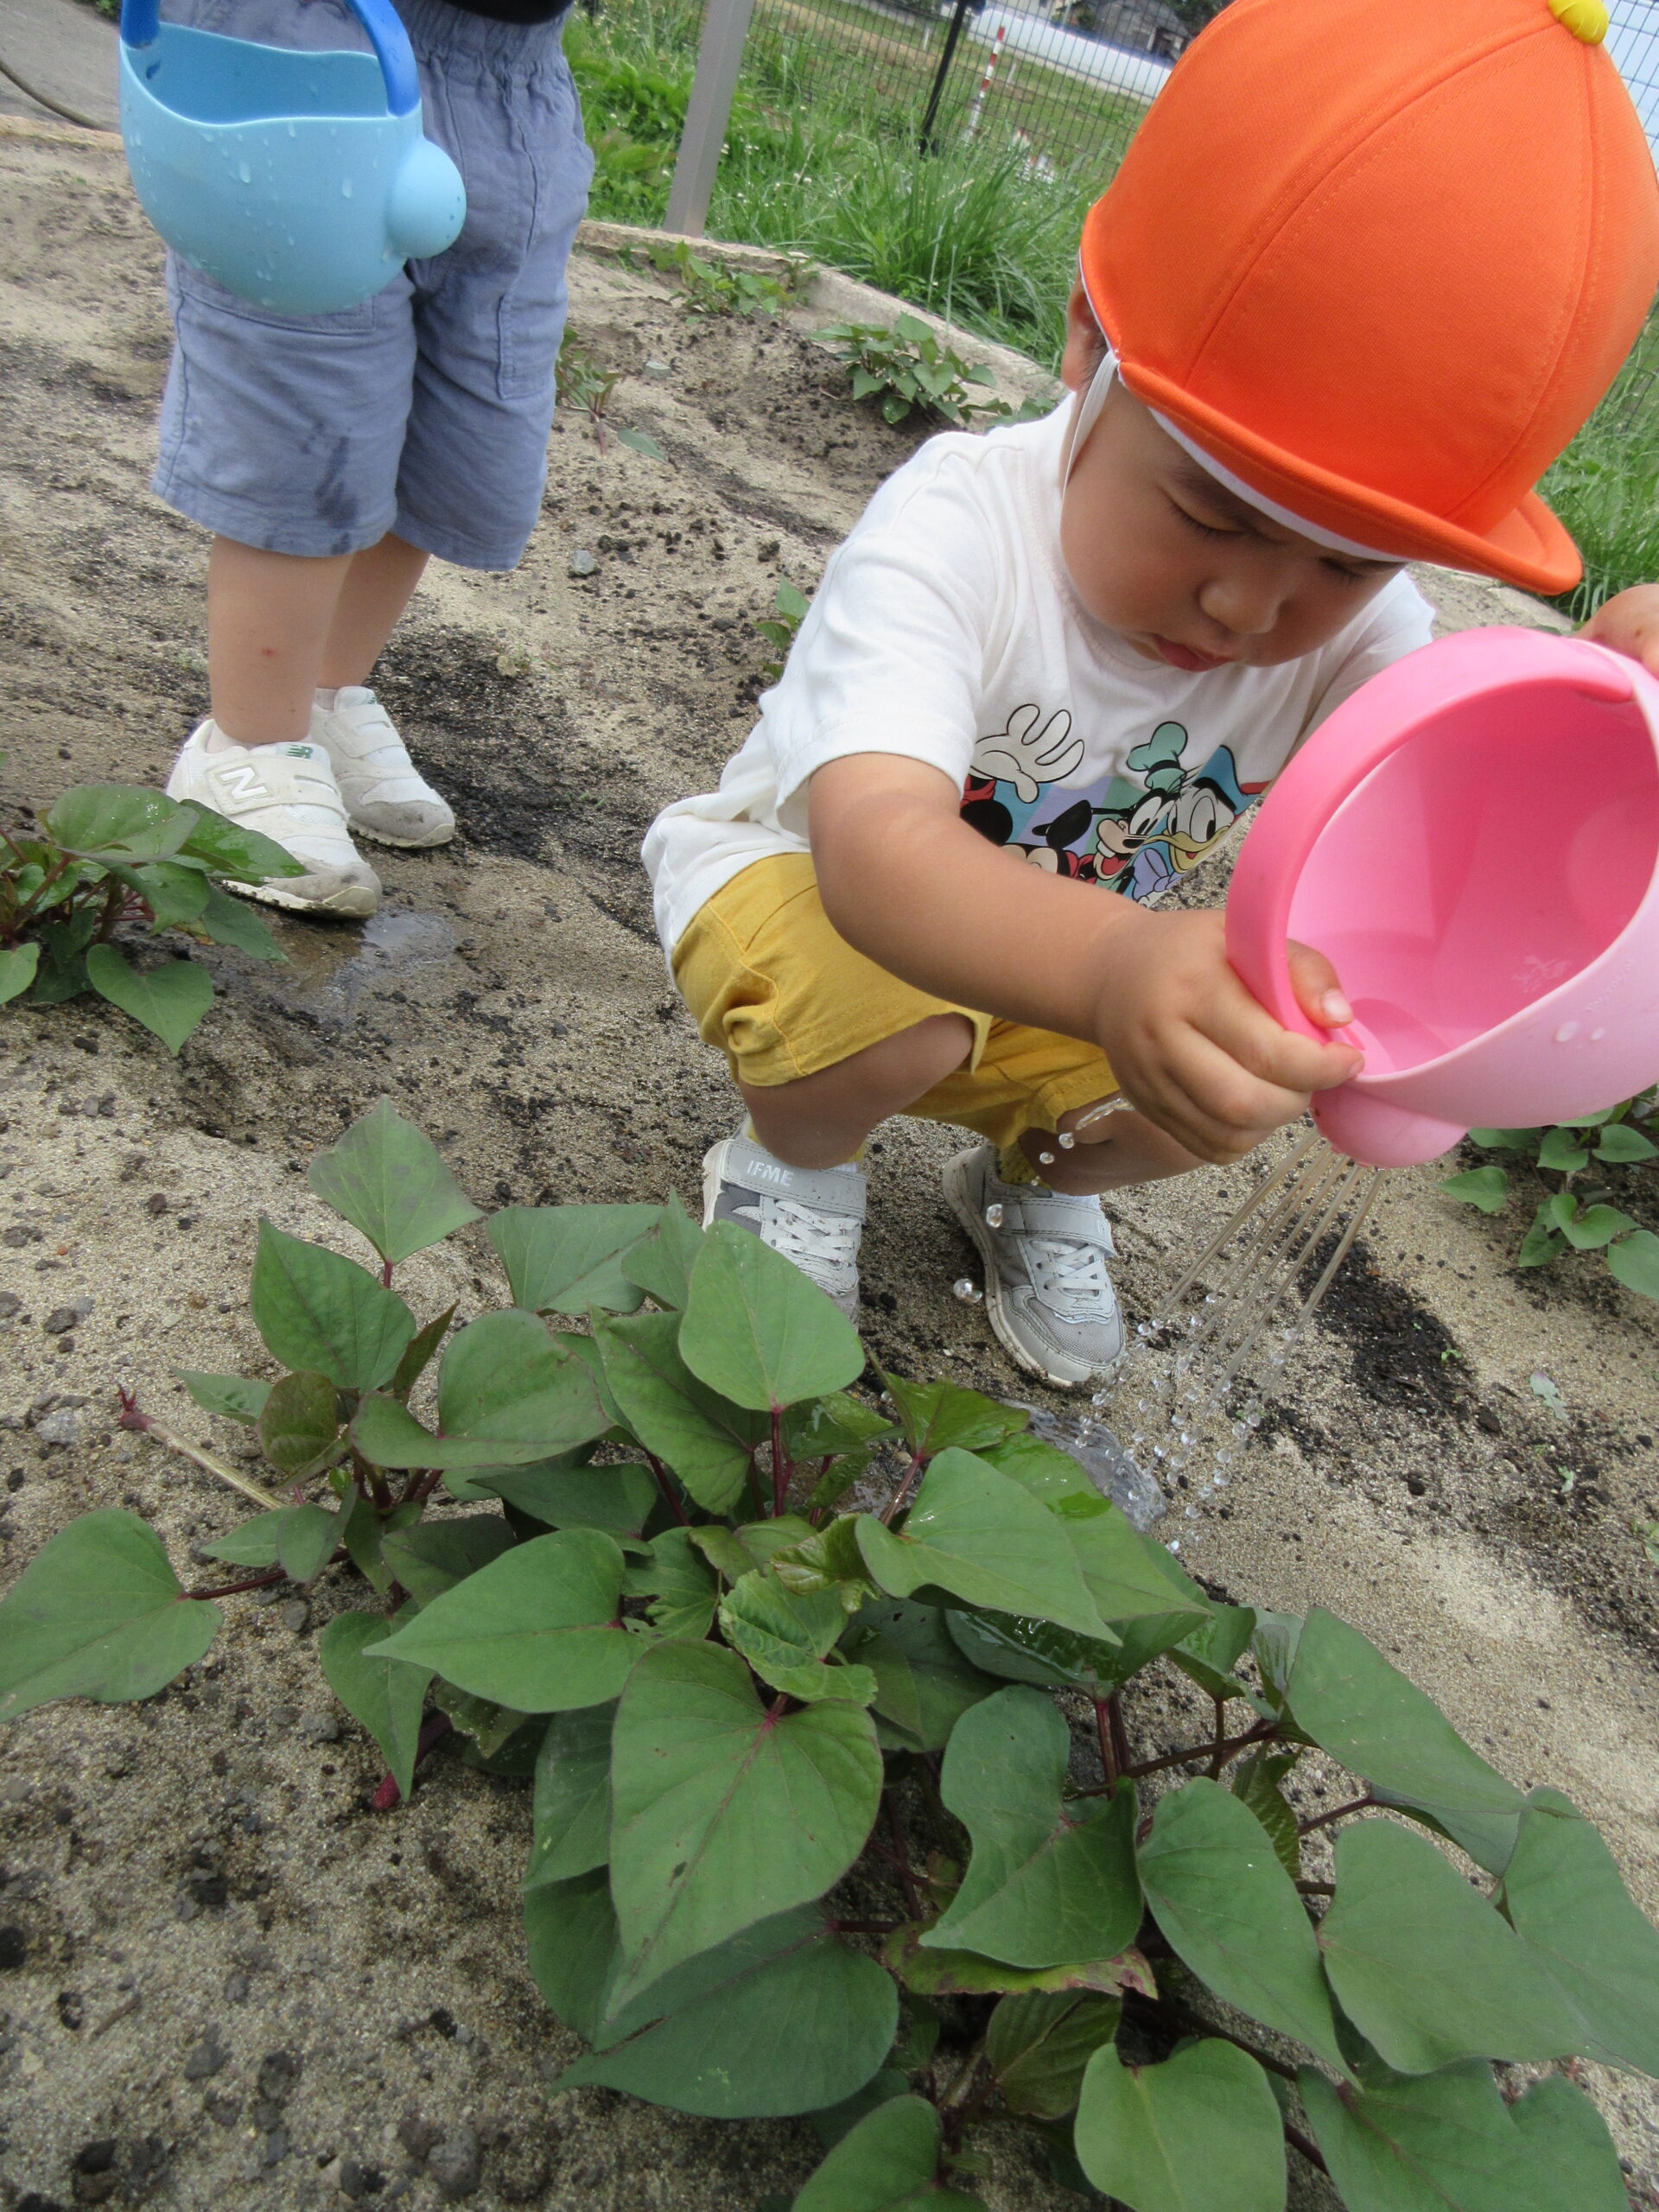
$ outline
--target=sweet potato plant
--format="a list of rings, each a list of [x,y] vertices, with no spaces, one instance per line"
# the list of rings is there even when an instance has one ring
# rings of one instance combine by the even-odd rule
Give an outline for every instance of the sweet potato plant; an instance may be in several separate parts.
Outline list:
[[[386,1756],[384,1805],[410,1795],[422,1749],[448,1726],[495,1770],[535,1777],[523,1905],[530,1968],[550,2008],[589,2048],[563,2075],[704,2116],[810,2115],[828,2154],[795,2200],[798,2212],[973,2212],[983,2123],[1033,2130],[1061,2180],[1141,2212],[1276,2212],[1292,2157],[1325,2170],[1348,2212],[1624,2212],[1627,2194],[1605,2126],[1562,2063],[1576,2056],[1659,2075],[1659,1946],[1594,1827],[1557,1791],[1516,1789],[1365,1637],[1323,1610],[1300,1618],[1214,1601],[1011,1408],[952,1385],[866,1377],[854,1327],[792,1267],[732,1224],[700,1230],[678,1205],[509,1207],[486,1225],[514,1302],[454,1327],[453,1309],[421,1322],[393,1287],[398,1263],[477,1218],[426,1138],[384,1104],[312,1163],[311,1185],[381,1255],[380,1271],[262,1225],[251,1312],[283,1379],[186,1376],[200,1405],[255,1425],[282,1496],[221,1468],[261,1509],[209,1550],[238,1571],[226,1585],[187,1589],[143,1520],[111,1508],[74,1520],[30,1563],[0,1609],[0,1718],[61,1697],[144,1698],[206,1653],[226,1597],[261,1582],[332,1577],[343,1600],[319,1641],[328,1682]],[[1203,1691],[1214,1724],[1150,1757],[1132,1756],[1122,1700],[1147,1669],[1173,1667]],[[1343,1802],[1299,1821],[1287,1779],[1313,1750],[1355,1777]]]

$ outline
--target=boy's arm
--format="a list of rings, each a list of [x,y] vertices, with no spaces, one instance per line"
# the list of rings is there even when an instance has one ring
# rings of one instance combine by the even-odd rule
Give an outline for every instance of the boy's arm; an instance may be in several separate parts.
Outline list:
[[[1015,1021],[1099,1043],[1131,1103],[1193,1154],[1217,1163],[1235,1160],[1305,1109],[1308,1092],[1344,1082],[1361,1065],[1360,1055],[1343,1046],[1317,1043],[1282,1029],[1247,992],[1226,961],[1220,914],[1147,912],[1123,897],[1054,877],[986,841],[959,817],[959,794],[938,769],[895,755],[869,753],[839,759],[817,770],[810,784],[810,836],[824,909],[841,936],[881,966],[929,993]],[[1300,999],[1313,1020],[1334,1027],[1351,1018],[1323,957],[1297,947],[1292,966]]]

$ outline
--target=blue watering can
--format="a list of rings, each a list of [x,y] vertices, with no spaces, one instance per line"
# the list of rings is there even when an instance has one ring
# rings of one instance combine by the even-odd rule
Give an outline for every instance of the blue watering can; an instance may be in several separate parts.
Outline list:
[[[310,316],[349,308],[385,288],[405,261],[441,253],[459,234],[467,209],[462,178],[448,154],[423,136],[418,78],[407,34],[390,0],[348,0],[374,51],[293,51],[159,21],[159,0],[124,0],[121,22],[121,121],[128,162],[137,198],[161,237],[185,260],[245,299],[280,314]]]

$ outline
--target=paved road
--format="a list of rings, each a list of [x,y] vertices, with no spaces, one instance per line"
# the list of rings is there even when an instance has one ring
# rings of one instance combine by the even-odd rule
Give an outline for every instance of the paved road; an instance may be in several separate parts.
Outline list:
[[[118,122],[115,27],[81,0],[0,0],[0,59],[39,90],[105,126],[114,129]],[[0,112],[49,121],[48,112],[0,75]]]

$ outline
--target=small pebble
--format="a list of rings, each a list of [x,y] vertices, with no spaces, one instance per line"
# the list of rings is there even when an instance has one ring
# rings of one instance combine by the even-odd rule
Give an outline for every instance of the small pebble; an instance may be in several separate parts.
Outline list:
[[[445,2202],[460,2201],[477,2192],[481,2178],[481,2147],[474,2129],[464,2125],[433,2148],[427,2158],[427,2171]]]
[[[221,2070],[230,2057],[229,2049],[223,2042],[216,2027],[209,2026],[187,2055],[182,2069],[184,2079],[193,2081],[211,2078]]]
[[[279,1618],[284,1628],[295,1634],[302,1632],[308,1624],[309,1610],[306,1599],[296,1598],[283,1602],[279,1609]]]
[[[21,1310],[22,1302],[18,1294],[10,1292],[0,1293],[0,1319],[11,1319]]]
[[[595,573],[599,565],[596,556],[586,549],[577,549],[570,554],[568,563],[569,574],[577,577],[586,577]]]
[[[145,1209],[150,1215],[158,1217],[168,1211],[168,1200],[165,1193],[160,1191],[150,1193],[145,1202]]]
[[[333,1716],[326,1714],[313,1714],[303,1717],[298,1725],[298,1733],[306,1740],[316,1745],[336,1743],[340,1737],[339,1724]]]

